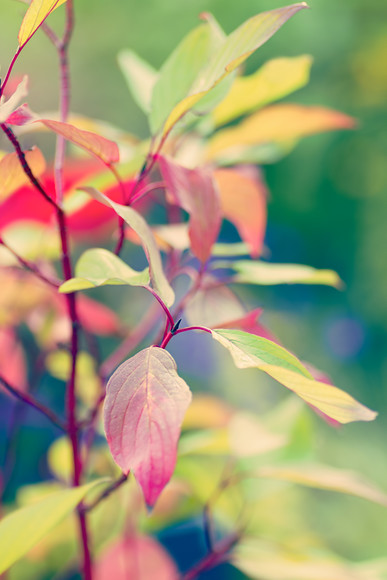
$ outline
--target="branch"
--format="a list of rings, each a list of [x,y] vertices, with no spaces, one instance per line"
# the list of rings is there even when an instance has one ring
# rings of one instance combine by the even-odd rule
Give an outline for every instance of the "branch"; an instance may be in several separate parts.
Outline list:
[[[107,498],[116,490],[127,481],[129,474],[125,474],[123,473],[119,479],[114,482],[108,487],[91,503],[87,505],[82,505],[82,510],[84,513],[88,512],[92,510],[102,501]]]
[[[0,240],[0,245],[2,245],[17,259],[20,264],[33,273],[40,279],[50,285],[58,289],[61,283],[57,280],[46,277],[35,264],[25,259],[16,253],[16,251],[11,248],[1,237]]]
[[[30,395],[19,390],[10,384],[4,377],[0,376],[0,382],[7,391],[17,398],[30,406],[38,411],[45,416],[56,426],[62,431],[66,432],[66,427],[62,421],[56,416],[57,415],[44,405],[38,402],[35,398]]]
[[[226,560],[229,552],[240,539],[240,532],[235,532],[218,542],[208,554],[187,572],[181,576],[180,580],[195,580],[203,572],[210,570]]]

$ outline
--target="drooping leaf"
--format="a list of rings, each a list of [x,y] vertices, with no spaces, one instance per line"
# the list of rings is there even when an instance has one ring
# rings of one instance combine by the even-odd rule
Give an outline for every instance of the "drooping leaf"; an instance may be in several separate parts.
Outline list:
[[[0,202],[5,199],[20,187],[25,184],[29,184],[29,180],[22,167],[16,152],[5,154],[0,161]],[[31,150],[25,152],[25,159],[35,176],[38,177],[45,171],[46,165],[45,160],[40,150],[36,146]]]
[[[158,73],[151,65],[140,58],[137,54],[130,50],[123,50],[118,55],[118,63],[133,97],[138,106],[146,113],[150,112],[152,93],[155,85],[159,77]]]
[[[151,131],[154,134],[158,132],[175,106],[190,93],[191,88],[201,71],[222,41],[218,31],[208,22],[198,26],[185,37],[162,66],[158,80],[154,87],[151,102],[151,111],[149,119]]]
[[[207,261],[211,253],[211,249],[217,238],[221,224],[221,215],[219,195],[210,171],[204,168],[188,169],[164,157],[160,157],[159,162],[161,173],[166,184],[166,188],[176,204],[183,208],[190,215],[189,234],[193,254],[203,263]]]
[[[309,266],[294,264],[278,264],[260,261],[239,260],[231,262],[217,262],[215,266],[235,269],[234,270],[238,273],[231,279],[235,282],[247,284],[269,285],[284,284],[318,284],[332,286],[338,288],[342,287],[342,282],[336,272],[329,270],[319,270]]]
[[[67,0],[32,0],[23,19],[18,36],[19,46],[23,47],[26,43],[33,35],[45,20],[52,12]]]
[[[233,169],[219,169],[214,172],[214,177],[219,189],[223,215],[236,226],[239,232],[241,237],[250,247],[251,255],[255,257],[259,255],[262,249],[266,226],[267,213],[266,209],[267,191],[266,187],[258,171],[251,175],[247,175],[240,171]]]
[[[165,123],[163,130],[164,134],[169,132],[178,120],[197,104],[212,89],[240,65],[258,48],[263,44],[290,18],[300,10],[308,6],[303,2],[297,4],[259,14],[249,19],[239,27],[224,40],[221,45],[213,54],[207,65],[201,69],[185,98],[176,104]]]
[[[188,386],[177,374],[175,361],[169,353],[157,347],[151,347],[141,351],[125,362],[117,369],[108,382],[104,413],[105,430],[109,446],[114,459],[124,473],[133,472],[142,489],[147,504],[153,506],[161,492],[171,477],[175,466],[177,443],[184,414],[191,401],[191,394]]]
[[[354,119],[337,111],[317,106],[308,106],[293,104],[279,104],[266,107],[246,119],[235,127],[227,128],[219,131],[209,142],[207,154],[207,158],[211,160],[224,155],[226,151],[230,155],[234,150],[240,153],[240,149],[267,144],[279,144],[297,141],[303,137],[323,132],[341,129],[352,129],[355,125]]]
[[[177,580],[179,575],[176,566],[170,556],[158,542],[150,536],[130,534],[123,538],[117,540],[106,548],[97,560],[95,566],[94,574],[95,580],[127,580],[131,578],[138,580]]]
[[[279,58],[268,61],[255,73],[246,77],[237,77],[228,95],[216,108],[212,114],[215,125],[219,126],[227,123],[243,115],[254,111],[269,103],[284,97],[307,84],[309,76],[312,60],[310,56],[305,55],[291,58]]]
[[[111,208],[136,232],[140,239],[149,264],[150,277],[154,289],[164,301],[167,306],[171,306],[174,301],[174,292],[167,279],[163,270],[161,258],[158,248],[151,230],[147,223],[141,215],[132,208],[115,203],[106,196],[94,188],[86,187],[81,189],[88,193],[97,200]]]
[[[4,96],[1,97],[0,102],[0,123],[6,123],[9,117],[17,108],[20,102],[27,96],[28,92],[28,77],[24,76],[22,80],[18,85],[14,93],[5,101]]]
[[[45,498],[31,505],[17,510],[2,519],[0,523],[0,573],[4,572],[15,562],[22,557],[47,534],[67,515],[78,505],[89,491],[107,480],[103,479],[94,481],[86,485],[77,488],[67,489],[52,493]]]
[[[373,484],[365,480],[358,474],[354,472],[339,469],[323,465],[300,465],[284,464],[286,465],[265,466],[257,470],[256,475],[260,477],[283,480],[289,482],[313,488],[334,491],[362,498],[379,504],[387,507],[387,494],[383,492]]]
[[[49,129],[97,157],[106,164],[110,165],[119,161],[119,150],[116,143],[97,134],[92,132],[80,129],[68,123],[64,123],[57,121],[45,119],[39,119],[39,122],[44,124]]]
[[[136,271],[131,268],[120,258],[108,250],[101,248],[92,248],[84,252],[78,261],[75,268],[75,273],[76,277],[64,282],[59,290],[62,294],[104,285],[119,285],[146,286],[149,282],[149,272],[147,268],[141,272]]]
[[[212,337],[230,351],[235,364],[238,368],[247,368],[254,367],[260,369],[295,393],[305,401],[318,409],[330,417],[342,423],[347,423],[353,421],[369,421],[375,418],[376,414],[349,395],[336,387],[319,382],[313,379],[308,371],[296,357],[278,345],[264,338],[249,334],[242,331],[218,329],[212,332]]]

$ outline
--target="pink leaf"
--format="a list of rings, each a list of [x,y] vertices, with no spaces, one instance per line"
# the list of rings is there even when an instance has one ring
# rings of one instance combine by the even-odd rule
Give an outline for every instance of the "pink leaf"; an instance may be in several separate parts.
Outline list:
[[[119,162],[119,150],[116,143],[92,132],[79,129],[73,125],[56,121],[44,119],[37,121],[42,123],[49,129],[62,136],[102,160],[106,164],[108,165]]]
[[[183,167],[164,157],[159,158],[160,169],[168,191],[176,204],[184,209],[190,215],[189,234],[193,254],[202,262],[206,262],[210,255],[212,246],[216,240],[221,226],[221,212],[219,194],[212,178],[210,171],[202,168],[190,169]]]
[[[246,332],[260,336],[278,344],[280,343],[269,330],[263,325],[258,321],[262,313],[262,308],[257,308],[250,312],[245,315],[244,317],[230,321],[225,322],[219,325],[219,328],[224,328],[237,329],[242,330]]]
[[[97,560],[93,576],[97,580],[176,580],[178,577],[178,571],[172,559],[164,549],[156,540],[151,537],[142,535],[132,535],[125,538],[117,540],[106,549]]]
[[[0,373],[2,377],[14,387],[15,387],[22,391],[26,391],[26,363],[24,353],[21,345],[17,340],[14,331],[10,328],[2,328],[0,331]],[[0,387],[3,392],[5,390],[1,387]]]
[[[26,103],[25,103],[13,111],[6,120],[6,124],[20,126],[22,126],[33,121],[35,117],[31,111]]]
[[[143,350],[122,364],[111,377],[107,385],[104,413],[105,432],[112,456],[124,473],[133,472],[143,491],[146,502],[149,506],[153,506],[161,492],[171,477],[176,463],[177,444],[184,415],[191,401],[191,393],[185,381],[177,375],[175,361],[169,353],[157,347],[150,347]]]
[[[241,237],[251,248],[251,255],[255,257],[259,256],[261,252],[263,244],[266,226],[267,213],[266,209],[267,189],[258,171],[248,175],[240,170],[230,169],[219,169],[214,172],[214,177],[219,189],[220,193],[221,204],[224,216],[235,225]]]

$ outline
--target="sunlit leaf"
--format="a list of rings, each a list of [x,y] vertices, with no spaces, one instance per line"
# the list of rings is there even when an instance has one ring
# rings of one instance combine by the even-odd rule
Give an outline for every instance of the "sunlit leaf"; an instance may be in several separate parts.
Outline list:
[[[149,113],[151,104],[152,93],[155,85],[159,77],[157,71],[135,53],[130,50],[123,50],[118,55],[118,62],[132,95],[137,104],[145,113]]]
[[[24,76],[22,80],[18,85],[14,93],[5,102],[4,96],[1,97],[0,102],[0,123],[5,123],[10,115],[16,110],[21,100],[22,100],[27,96],[28,92],[28,77]]]
[[[29,178],[25,173],[16,152],[5,154],[0,161],[0,201],[2,201],[20,187],[25,184],[29,184]],[[25,159],[35,176],[38,177],[45,171],[46,165],[45,160],[40,150],[36,146],[31,150],[25,152]]]
[[[203,263],[207,261],[211,253],[211,249],[217,238],[221,224],[221,213],[219,195],[218,191],[213,181],[210,170],[204,168],[188,169],[164,157],[160,157],[159,162],[161,173],[166,185],[167,192],[171,195],[175,204],[183,208],[190,215],[189,232],[192,253]]]
[[[75,270],[75,277],[63,283],[59,290],[62,294],[104,285],[119,285],[146,286],[149,282],[149,272],[147,268],[141,272],[136,271],[131,268],[120,258],[108,250],[101,248],[92,248],[83,253],[76,265]]]
[[[50,14],[52,12],[67,0],[32,0],[23,19],[18,36],[19,46],[23,47]]]
[[[228,95],[216,108],[212,114],[215,125],[219,126],[227,123],[238,117],[251,112],[271,102],[282,98],[307,84],[309,76],[312,60],[310,56],[305,55],[291,58],[279,58],[268,61],[255,74],[245,77],[237,77]]]
[[[152,134],[159,131],[175,106],[190,93],[191,88],[197,78],[199,73],[207,64],[209,59],[220,45],[222,40],[212,26],[207,22],[197,27],[187,35],[173,52],[161,68],[159,78],[154,87],[151,103],[151,113],[149,119]]]
[[[149,264],[150,276],[152,285],[155,290],[163,300],[168,307],[174,302],[174,292],[167,279],[163,269],[161,258],[158,248],[151,230],[147,223],[141,215],[132,208],[118,204],[114,202],[93,187],[81,188],[97,200],[111,208],[136,232],[140,239]]]
[[[286,465],[269,466],[258,469],[256,473],[258,477],[282,480],[302,485],[308,487],[333,491],[355,496],[380,504],[387,507],[387,494],[383,492],[374,485],[366,481],[358,473],[343,470],[323,465],[298,465]]]
[[[290,18],[300,10],[307,7],[305,2],[258,14],[246,21],[225,39],[218,50],[216,50],[206,66],[201,69],[189,91],[188,95],[175,106],[164,125],[163,133],[168,133],[178,120],[197,104],[213,88],[240,65],[258,48],[263,44]]]
[[[92,132],[79,129],[73,125],[56,121],[45,119],[39,119],[39,122],[44,124],[49,129],[102,160],[105,164],[110,165],[119,161],[119,150],[116,143]]]
[[[371,421],[378,415],[360,403],[343,391],[333,386],[314,380],[306,369],[296,357],[278,345],[264,338],[241,331],[218,329],[212,332],[213,338],[222,344],[232,355],[235,365],[239,368],[247,368],[254,367],[260,369],[295,393],[308,403],[312,405],[330,417],[342,423],[347,423],[353,421]]]
[[[322,107],[291,104],[280,104],[267,107],[250,116],[235,127],[227,128],[219,131],[209,142],[207,154],[207,158],[211,160],[223,155],[227,152],[239,151],[243,147],[248,147],[266,144],[286,143],[296,141],[303,137],[323,132],[341,129],[352,129],[355,125],[354,119],[342,113]]]
[[[95,580],[127,580],[131,578],[138,580],[177,580],[179,575],[176,566],[171,558],[164,548],[156,540],[149,536],[129,533],[123,538],[117,540],[106,548],[99,557],[96,562],[94,574]]]
[[[232,278],[234,282],[249,284],[267,285],[286,284],[318,284],[332,286],[338,288],[342,287],[342,282],[336,272],[329,270],[319,270],[309,266],[294,264],[278,264],[260,261],[240,260],[233,262],[216,263],[217,267],[221,266],[234,269],[238,273]]]
[[[124,473],[133,472],[143,491],[146,503],[152,506],[171,477],[175,466],[177,443],[184,414],[191,401],[191,394],[188,386],[177,374],[175,361],[169,353],[157,347],[151,347],[141,351],[121,365],[110,378],[106,390],[107,394],[104,409],[104,418],[105,430],[109,446],[114,459]]]
[[[66,489],[53,493],[32,505],[19,509],[4,518],[0,523],[0,574],[6,570],[15,562],[23,556],[61,521],[67,515],[75,508],[88,492],[106,480],[98,480],[78,488]]]
[[[235,225],[238,230],[241,237],[250,247],[250,254],[255,257],[259,255],[262,249],[266,226],[267,210],[266,212],[267,189],[260,175],[256,172],[250,175],[234,169],[219,169],[214,172],[214,177],[219,189],[222,211],[224,216]]]

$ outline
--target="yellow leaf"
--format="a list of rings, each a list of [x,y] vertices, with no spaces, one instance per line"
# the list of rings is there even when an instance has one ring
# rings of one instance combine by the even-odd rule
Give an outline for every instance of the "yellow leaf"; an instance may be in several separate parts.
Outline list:
[[[18,39],[20,47],[23,47],[41,25],[48,16],[52,12],[67,0],[32,0],[28,9],[23,19],[19,32]]]
[[[233,413],[233,410],[221,400],[209,395],[200,394],[194,396],[192,402],[185,415],[182,429],[213,428],[225,427],[228,423]]]
[[[16,190],[24,184],[29,183],[29,179],[25,173],[18,157],[16,153],[8,153],[0,161],[0,200],[3,201]],[[25,159],[35,176],[38,177],[44,172],[46,165],[45,160],[40,150],[36,146],[32,150],[25,152]]]
[[[215,125],[220,126],[238,117],[261,107],[273,101],[281,98],[307,84],[312,62],[311,56],[305,55],[298,57],[273,59],[264,64],[257,72],[250,76],[237,78],[225,99],[217,106],[212,115]]]
[[[221,130],[210,140],[206,159],[216,159],[222,152],[270,143],[284,143],[294,141],[306,136],[318,133],[340,129],[352,129],[355,125],[354,119],[342,113],[322,107],[291,104],[280,104],[267,107],[250,116],[236,127]]]

